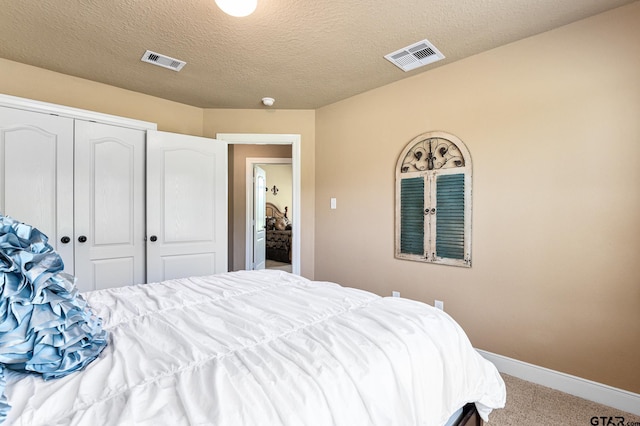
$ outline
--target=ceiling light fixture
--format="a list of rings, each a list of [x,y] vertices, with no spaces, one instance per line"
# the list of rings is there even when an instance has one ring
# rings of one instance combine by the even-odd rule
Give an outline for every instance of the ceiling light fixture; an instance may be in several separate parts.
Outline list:
[[[237,17],[244,17],[249,15],[253,13],[257,6],[257,0],[215,0],[215,2],[220,9],[226,13],[232,16]]]

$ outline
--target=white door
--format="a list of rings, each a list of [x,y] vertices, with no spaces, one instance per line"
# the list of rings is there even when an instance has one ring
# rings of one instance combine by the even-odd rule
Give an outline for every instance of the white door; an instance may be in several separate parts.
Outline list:
[[[253,222],[254,246],[253,269],[256,270],[265,269],[266,255],[266,216],[265,212],[266,206],[266,174],[265,170],[255,164],[254,169],[254,207]]]
[[[227,271],[227,143],[219,140],[148,130],[147,138],[147,282],[154,282],[183,277],[208,275]]]
[[[49,243],[61,256],[67,273],[74,274],[73,219],[73,157],[74,135],[73,119],[9,108],[0,107],[0,213],[8,216],[37,228],[49,237]]]
[[[145,177],[144,173],[145,131],[85,121],[76,120],[75,165],[75,229],[76,283],[79,290],[84,291],[142,283],[146,282],[145,271],[145,250],[144,203]]]

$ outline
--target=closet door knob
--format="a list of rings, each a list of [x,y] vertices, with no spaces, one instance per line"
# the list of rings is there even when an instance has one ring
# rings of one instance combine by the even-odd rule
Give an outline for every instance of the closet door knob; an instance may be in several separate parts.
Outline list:
[[[78,237],[78,241],[81,243],[85,243],[87,241],[87,237],[83,235]]]
[[[157,241],[157,236],[153,235],[150,237],[150,241],[154,242]]]
[[[71,241],[70,237],[66,236],[63,236],[61,239],[61,243],[66,244],[70,242]]]

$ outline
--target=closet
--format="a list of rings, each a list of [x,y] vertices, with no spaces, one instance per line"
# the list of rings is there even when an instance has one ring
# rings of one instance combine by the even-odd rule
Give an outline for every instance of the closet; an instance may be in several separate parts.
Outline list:
[[[62,257],[66,272],[75,276],[78,289],[84,291],[226,271],[226,194],[227,146],[214,140],[155,131],[156,124],[0,95],[0,213],[32,225],[49,237],[49,242]],[[148,164],[147,155],[152,155],[154,163]],[[152,178],[147,177],[148,168],[153,174]],[[150,264],[154,269],[147,273]]]
[[[76,276],[78,288],[82,291],[104,288],[116,283],[125,285],[145,282],[144,175],[145,131],[18,109],[0,106],[0,213],[34,226],[49,237],[49,242],[62,257],[66,272]]]

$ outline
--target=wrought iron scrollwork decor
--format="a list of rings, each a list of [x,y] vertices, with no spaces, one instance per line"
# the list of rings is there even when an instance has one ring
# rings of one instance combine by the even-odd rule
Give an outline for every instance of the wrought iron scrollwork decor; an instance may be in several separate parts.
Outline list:
[[[402,164],[401,173],[415,172],[445,168],[465,167],[465,162],[462,154],[454,143],[444,138],[427,138],[419,141],[408,151]]]
[[[419,134],[406,144],[396,161],[396,231],[395,256],[399,259],[466,267],[471,267],[471,210],[472,160],[466,145],[457,136],[441,131],[432,131]]]

